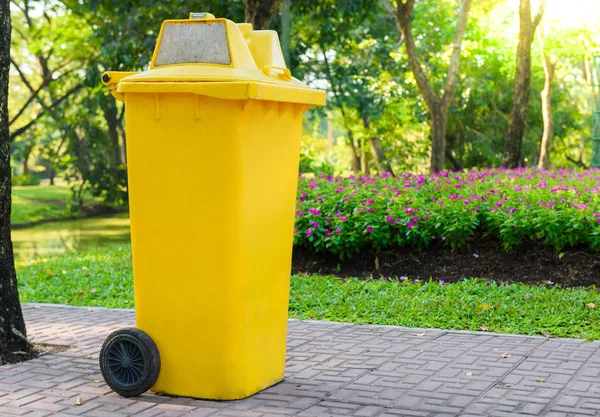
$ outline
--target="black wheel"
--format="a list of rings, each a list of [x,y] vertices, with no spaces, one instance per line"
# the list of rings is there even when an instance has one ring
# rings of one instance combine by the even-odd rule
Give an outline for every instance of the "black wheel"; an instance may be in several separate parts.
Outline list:
[[[161,363],[158,349],[151,337],[141,330],[134,328],[124,328],[111,333],[103,344],[100,354],[100,369],[105,380],[112,390],[121,395],[127,397],[138,396],[149,390],[155,383],[159,375]]]

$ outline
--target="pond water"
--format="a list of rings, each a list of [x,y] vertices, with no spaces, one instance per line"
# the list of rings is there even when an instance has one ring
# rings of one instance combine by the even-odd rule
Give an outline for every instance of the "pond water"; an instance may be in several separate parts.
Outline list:
[[[12,237],[15,256],[15,260],[22,261],[63,253],[70,253],[89,248],[94,248],[130,242],[129,218],[126,213],[105,217],[97,217],[84,219],[44,223],[31,227],[12,230]]]

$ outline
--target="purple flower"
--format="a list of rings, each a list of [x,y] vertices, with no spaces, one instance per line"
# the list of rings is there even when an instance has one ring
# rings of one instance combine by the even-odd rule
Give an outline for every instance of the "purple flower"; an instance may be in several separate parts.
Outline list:
[[[296,216],[301,217],[303,216],[303,214],[302,210],[296,210]]]
[[[439,285],[444,285],[446,283],[445,280],[439,280],[438,283],[439,281]]]
[[[341,218],[340,216],[340,221],[344,222],[348,220],[347,217],[343,216]]]
[[[366,229],[367,234],[368,233],[372,233],[373,229],[372,226],[368,226]]]
[[[478,258],[479,258],[479,255],[475,253],[473,253],[473,257]]]
[[[300,201],[304,201],[307,197],[307,196],[306,192],[303,192],[300,197]]]
[[[337,193],[340,193],[345,189],[341,186],[339,186],[336,190]]]
[[[414,227],[414,223],[413,222],[409,222],[407,225],[408,228],[411,229]]]
[[[419,219],[418,217],[412,217],[411,222],[416,223],[420,220]]]
[[[405,276],[400,276],[399,279],[401,282],[406,280],[408,278]]]
[[[392,216],[389,215],[385,218],[387,222],[393,223],[394,221],[394,220]]]
[[[316,229],[320,228],[319,227],[319,224],[317,222],[313,221],[309,223],[311,224],[310,225]]]
[[[310,229],[310,228],[306,230],[306,234],[309,235],[313,235],[313,233],[314,233],[312,229]]]
[[[341,234],[342,233],[342,229],[340,228],[336,228],[336,233]]]
[[[498,207],[502,207],[502,203],[501,202],[497,202],[494,204]]]

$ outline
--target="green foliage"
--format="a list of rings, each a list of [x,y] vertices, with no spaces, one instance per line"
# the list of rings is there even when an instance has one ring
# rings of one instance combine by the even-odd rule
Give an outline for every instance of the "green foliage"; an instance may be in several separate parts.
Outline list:
[[[444,244],[456,248],[464,245],[472,238],[483,236],[501,240],[507,250],[526,244],[530,241],[540,241],[558,250],[577,246],[600,250],[600,189],[598,171],[575,172],[571,171],[486,170],[428,176],[404,174],[400,180],[388,177],[338,177],[300,178],[296,219],[295,245],[347,259],[362,251],[378,251],[404,247],[422,248],[435,244]]]
[[[28,173],[30,174],[25,174],[13,175],[12,182],[13,186],[30,186],[39,185],[41,181],[40,176],[34,173]]]
[[[310,276],[292,276],[289,312],[291,318],[326,320],[367,324],[377,324],[478,331],[484,326],[494,332],[532,335],[549,333],[556,337],[571,337],[591,339],[600,339],[600,311],[586,306],[590,303],[600,306],[600,296],[595,288],[563,288],[517,284],[503,285],[482,280],[469,279],[458,283],[441,285],[437,282],[412,282],[408,280],[342,280],[332,277]],[[130,245],[113,247],[17,264],[20,297],[23,302],[40,302],[87,306],[134,308]]]

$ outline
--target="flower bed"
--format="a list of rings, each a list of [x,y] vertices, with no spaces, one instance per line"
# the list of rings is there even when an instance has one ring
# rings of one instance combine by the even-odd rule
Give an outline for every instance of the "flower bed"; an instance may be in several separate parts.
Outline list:
[[[488,169],[488,170],[430,175],[403,174],[396,177],[341,177],[299,178],[294,246],[347,259],[364,250],[380,251],[406,247],[422,249],[438,242],[456,249],[476,237],[498,239],[509,250],[532,241],[542,242],[558,251],[568,247],[576,247],[600,251],[600,170],[575,171],[571,170],[544,171],[525,169]]]

